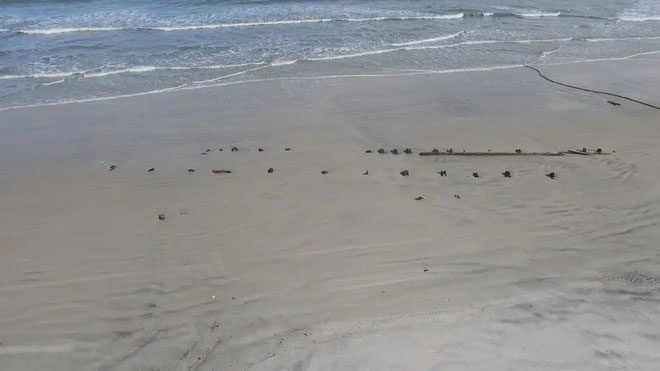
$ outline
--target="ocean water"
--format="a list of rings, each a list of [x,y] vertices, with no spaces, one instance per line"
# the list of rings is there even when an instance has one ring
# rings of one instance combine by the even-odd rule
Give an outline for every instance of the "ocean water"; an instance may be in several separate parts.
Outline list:
[[[266,79],[309,78],[339,75],[364,75],[420,73],[427,71],[449,72],[476,69],[494,69],[523,64],[555,64],[597,59],[623,58],[660,52],[660,0],[448,0],[274,1],[244,0],[93,0],[81,1],[1,0],[0,5],[0,108],[96,99],[224,84],[236,84]]]

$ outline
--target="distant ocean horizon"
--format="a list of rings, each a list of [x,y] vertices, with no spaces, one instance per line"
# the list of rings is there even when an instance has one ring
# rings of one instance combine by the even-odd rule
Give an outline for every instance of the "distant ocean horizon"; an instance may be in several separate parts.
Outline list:
[[[557,64],[603,59],[615,59],[660,53],[660,0],[534,0],[484,1],[414,1],[410,0],[358,1],[137,1],[0,1],[0,108],[100,99],[265,79],[307,78],[344,75],[443,72],[498,69],[525,64]]]

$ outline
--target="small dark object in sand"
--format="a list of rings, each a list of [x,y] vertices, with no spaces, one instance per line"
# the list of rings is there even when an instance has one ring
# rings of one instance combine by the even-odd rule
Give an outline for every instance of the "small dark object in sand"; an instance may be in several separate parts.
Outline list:
[[[399,173],[403,176],[409,176],[409,172],[408,170],[404,170]]]
[[[601,148],[597,148],[596,151],[597,154],[602,154],[602,152],[603,152]]]
[[[399,154],[398,150],[396,149],[394,149],[390,151],[392,154],[397,155]]]
[[[385,150],[381,148],[382,149],[378,149],[377,152],[380,154],[384,154],[385,152]]]
[[[439,172],[440,176],[443,177],[447,176],[447,174],[446,170],[443,170]]]
[[[365,153],[372,153],[372,150],[366,150]]]
[[[207,152],[202,152],[199,154],[203,155],[207,155]]]
[[[515,149],[515,153],[520,154],[522,153],[522,150],[520,149]]]
[[[439,150],[437,149],[433,149],[432,152],[434,154],[438,154],[439,152]]]
[[[586,153],[587,151],[587,149],[588,148],[584,147],[581,149],[583,150],[581,151]]]
[[[369,171],[367,170],[362,174],[365,175],[369,175]]]
[[[622,105],[620,103],[609,100],[606,102],[609,103],[609,104],[614,106],[618,106]]]
[[[264,149],[260,148],[259,147],[258,152],[263,152],[263,150]]]
[[[221,148],[220,148],[217,150],[221,152],[224,150]]]
[[[206,149],[207,154],[209,152],[211,152],[211,149]]]
[[[274,172],[274,168],[270,167],[272,168],[267,169],[268,174],[269,173],[273,173]]]
[[[158,215],[158,219],[161,220],[165,220],[166,218],[165,214],[162,214],[162,213]]]
[[[479,174],[477,172],[473,172],[472,175],[474,178],[479,178]]]
[[[112,171],[116,169],[118,167],[115,165],[111,165],[109,168],[110,171]]]
[[[231,150],[232,152],[236,152],[240,150],[236,147],[232,147]]]
[[[285,151],[290,151],[291,149],[292,148],[287,148],[289,147],[285,148]]]
[[[461,199],[460,195],[456,194],[453,196],[457,199]]]
[[[555,172],[551,172],[547,174],[544,174],[551,179],[555,179],[556,177],[556,176]]]
[[[217,174],[229,174],[233,172],[229,170],[228,170],[212,170],[212,173]]]
[[[503,176],[507,178],[511,178],[511,172],[507,170],[506,172],[505,170],[502,174]]]
[[[328,172],[327,170],[323,170],[322,169],[321,174],[325,175],[329,173]]]
[[[447,153],[451,153],[450,154],[454,152],[453,149],[454,148],[449,148],[447,151]]]
[[[151,167],[153,168],[150,168],[146,171],[150,172],[154,172],[155,170],[155,168]]]
[[[410,148],[406,148],[404,151],[405,154],[412,154],[412,150]]]
[[[189,173],[196,172],[194,171],[196,170],[191,168],[187,170],[188,172]]]
[[[424,268],[423,272],[428,272],[429,271],[428,268]]]
[[[424,200],[426,197],[423,195],[422,195],[415,197],[414,200],[421,201],[419,200]]]

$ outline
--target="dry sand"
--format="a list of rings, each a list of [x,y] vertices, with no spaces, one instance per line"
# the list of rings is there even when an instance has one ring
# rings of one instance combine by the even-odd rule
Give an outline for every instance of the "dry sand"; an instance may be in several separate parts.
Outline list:
[[[440,369],[447,370],[612,369],[655,370],[660,363],[660,112],[631,103],[616,108],[605,102],[610,98],[551,85],[527,69],[405,77],[331,79],[256,83],[89,103],[0,111],[0,370],[253,370]],[[660,63],[649,59],[543,67],[555,79],[626,94],[660,104]],[[452,158],[365,153],[380,148],[503,150],[553,151],[584,147],[617,151],[608,156]],[[232,174],[213,174],[212,169],[229,169]],[[553,170],[558,175],[554,181],[543,175]],[[511,170],[510,180],[499,173]]]

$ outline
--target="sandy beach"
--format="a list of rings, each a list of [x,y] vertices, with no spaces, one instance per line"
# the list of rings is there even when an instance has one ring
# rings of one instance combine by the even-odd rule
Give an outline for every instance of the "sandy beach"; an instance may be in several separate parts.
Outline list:
[[[490,370],[606,370],[655,370],[660,362],[660,167],[660,111],[631,102],[554,85],[524,67],[458,73],[285,79],[258,81],[117,99],[2,110],[0,119],[0,370]],[[545,66],[540,69],[554,79],[660,104],[659,54],[625,60]],[[608,155],[466,157],[417,155],[422,151],[561,151],[602,148]],[[411,149],[413,154],[377,154],[378,149]]]

